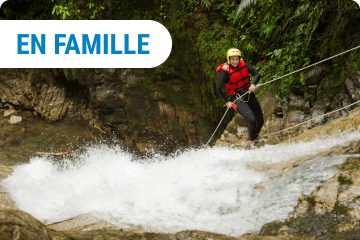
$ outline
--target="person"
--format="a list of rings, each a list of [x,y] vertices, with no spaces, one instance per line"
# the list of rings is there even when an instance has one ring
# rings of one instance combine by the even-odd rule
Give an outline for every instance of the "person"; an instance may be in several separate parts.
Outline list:
[[[216,70],[219,74],[217,79],[216,90],[221,99],[225,102],[228,108],[232,107],[248,121],[248,131],[251,149],[256,149],[255,143],[259,142],[257,139],[260,131],[264,123],[263,113],[260,105],[254,94],[255,86],[261,78],[260,73],[252,66],[241,58],[241,53],[239,49],[233,48],[228,50],[227,55],[227,62],[220,65]],[[221,88],[225,83],[226,93],[230,95],[230,100],[227,100]],[[247,92],[248,91],[250,92],[244,96],[239,100],[234,103],[235,100]],[[250,80],[249,73],[253,75],[254,78],[250,85]]]

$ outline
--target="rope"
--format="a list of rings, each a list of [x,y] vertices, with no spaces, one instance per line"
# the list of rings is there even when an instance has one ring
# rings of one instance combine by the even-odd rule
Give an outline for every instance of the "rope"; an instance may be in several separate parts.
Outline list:
[[[348,105],[344,107],[333,111],[329,113],[324,114],[314,118],[306,121],[304,122],[291,127],[278,131],[274,133],[269,134],[261,137],[262,138],[268,137],[268,136],[276,134],[281,132],[287,130],[291,129],[304,124],[308,122],[312,121],[316,119],[324,116],[329,115],[332,113],[342,110],[358,103],[360,103],[360,100],[356,102]]]
[[[328,58],[321,61],[308,66],[296,71],[290,73],[275,79],[270,81],[263,84],[261,85],[264,85],[280,79],[293,74],[303,70],[311,67],[314,66],[323,62],[331,59],[346,53],[354,50],[358,48],[360,48],[360,46],[358,46],[356,47],[351,49],[336,55]]]
[[[227,108],[227,109],[221,120],[218,125],[214,132],[209,140],[206,144],[204,148],[206,148],[209,143],[216,132],[223,120],[226,114],[230,108]]]
[[[268,84],[277,80],[281,79],[285,77],[301,71],[305,69],[309,68],[318,64],[344,54],[346,53],[354,50],[360,48],[360,46],[358,46],[356,47],[338,54],[318,62],[295,71],[267,82],[262,84],[258,84],[255,88],[256,89],[263,85]],[[303,124],[307,122],[311,121],[320,117],[330,114],[334,112],[339,111],[345,108],[347,108],[359,102],[360,102],[360,101],[358,101],[354,103],[342,108],[326,114],[319,116],[315,118],[289,128],[279,131],[279,132],[287,130]],[[223,120],[225,116],[229,109],[230,108],[228,108],[225,113],[214,132],[209,140],[206,144],[205,147],[206,148],[209,143],[219,127]],[[248,90],[246,93],[236,99],[235,102],[239,99],[241,98],[248,93],[250,92]],[[265,136],[264,137],[271,135],[276,133],[273,133]]]
[[[219,127],[223,120],[226,114],[230,108],[227,108],[227,109],[221,120],[218,125],[214,132],[207,143],[206,142],[205,149],[209,143]],[[242,95],[237,97],[234,102],[236,104],[237,101],[242,100],[240,99],[248,93],[250,92],[248,91]],[[264,84],[259,84],[258,88],[259,87]],[[250,99],[250,96],[249,97]]]

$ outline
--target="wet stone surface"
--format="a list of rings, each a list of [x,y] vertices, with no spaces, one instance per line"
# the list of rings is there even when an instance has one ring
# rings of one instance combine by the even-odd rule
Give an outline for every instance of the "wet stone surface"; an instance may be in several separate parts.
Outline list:
[[[79,136],[89,131],[91,127],[87,125],[84,121],[68,122],[64,121],[54,122],[48,122],[40,118],[35,116],[30,111],[16,111],[16,115],[22,117],[22,122],[15,124],[10,124],[9,122],[10,116],[4,117],[5,109],[0,109],[0,164],[10,166],[19,164],[29,162],[30,157],[38,155],[36,152],[58,152],[65,151],[70,148],[69,144]]]

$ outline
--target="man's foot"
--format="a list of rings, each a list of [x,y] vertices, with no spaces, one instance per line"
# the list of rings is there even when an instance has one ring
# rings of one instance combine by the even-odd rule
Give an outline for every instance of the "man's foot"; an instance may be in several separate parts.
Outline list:
[[[258,148],[254,145],[256,144],[250,144],[250,149],[253,150]]]
[[[262,143],[266,143],[265,142],[264,140],[256,140],[254,144]]]

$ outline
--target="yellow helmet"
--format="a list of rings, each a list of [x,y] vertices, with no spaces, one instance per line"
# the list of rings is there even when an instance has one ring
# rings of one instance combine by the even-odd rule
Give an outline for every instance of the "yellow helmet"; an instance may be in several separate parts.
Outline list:
[[[227,55],[227,61],[229,65],[230,63],[230,57],[233,56],[237,56],[241,57],[241,53],[239,49],[233,48],[232,48],[228,50]]]

